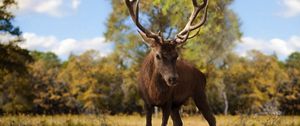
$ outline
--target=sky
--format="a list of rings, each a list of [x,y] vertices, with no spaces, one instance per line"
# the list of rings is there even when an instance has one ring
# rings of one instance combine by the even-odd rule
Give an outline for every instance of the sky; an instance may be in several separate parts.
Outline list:
[[[286,59],[291,53],[296,51],[300,51],[300,0],[236,0],[231,7],[237,14],[239,16],[241,23],[241,31],[243,32],[242,43],[238,44],[235,50],[239,55],[243,56],[247,56],[247,51],[255,49],[261,51],[266,54],[275,54],[282,60]]]
[[[99,51],[100,55],[104,56],[112,52],[114,46],[112,43],[106,42],[103,34],[106,30],[105,23],[112,10],[110,4],[110,0],[17,0],[19,4],[18,10],[15,11],[16,17],[14,21],[15,24],[20,27],[23,32],[23,36],[26,40],[21,46],[30,50],[47,51],[51,51],[58,55],[63,60],[67,59],[70,54],[80,54],[87,50],[92,49]],[[247,51],[255,49],[267,54],[272,54],[276,53],[279,59],[283,60],[294,51],[300,51],[300,0],[236,0],[230,7],[239,17],[241,24],[241,30],[243,33],[241,40],[234,50],[238,54],[241,56],[247,56]]]

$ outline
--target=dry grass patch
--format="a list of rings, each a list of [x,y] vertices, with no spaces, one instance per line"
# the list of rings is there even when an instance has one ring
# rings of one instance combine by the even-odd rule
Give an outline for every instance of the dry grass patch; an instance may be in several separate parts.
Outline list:
[[[117,115],[113,116],[107,115],[102,116],[90,115],[65,115],[43,116],[33,116],[25,115],[11,116],[7,115],[9,116],[4,116],[0,117],[0,126],[145,126],[145,117],[137,115]],[[300,116],[257,116],[251,115],[253,116],[238,115],[240,116],[217,116],[217,122],[218,126],[300,126]],[[184,116],[183,118],[184,126],[208,126],[207,122],[206,122],[202,116],[198,115],[194,115],[192,116]],[[153,126],[160,126],[161,120],[161,116],[153,116]],[[172,126],[172,122],[170,118],[168,126]]]

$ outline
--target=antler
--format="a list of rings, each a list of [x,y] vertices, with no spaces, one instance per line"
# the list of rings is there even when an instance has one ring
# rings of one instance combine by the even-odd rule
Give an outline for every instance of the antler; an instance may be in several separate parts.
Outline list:
[[[208,0],[203,0],[203,4],[199,5],[198,6],[198,2],[196,0],[192,0],[194,9],[189,19],[189,20],[183,30],[179,32],[176,36],[175,40],[174,41],[175,43],[180,44],[186,42],[186,40],[195,37],[199,32],[199,31],[194,35],[191,37],[189,37],[189,34],[190,32],[199,28],[205,23],[207,15]],[[205,9],[204,15],[201,19],[200,22],[194,25],[192,25],[192,24],[199,13],[204,7]]]
[[[139,21],[139,0],[125,0],[126,5],[129,11],[131,17],[134,22],[139,29],[148,37],[157,39],[158,37],[158,35],[148,30],[141,25]],[[135,8],[135,12],[134,11]],[[135,7],[134,6],[135,4]]]
[[[157,34],[148,30],[141,25],[139,21],[139,0],[125,0],[126,5],[129,11],[130,15],[132,19],[136,25],[140,30],[140,31],[148,37],[153,39],[158,40],[162,42],[170,42],[173,44],[181,44],[185,42],[189,39],[195,37],[199,32],[199,31],[195,34],[193,36],[189,37],[190,32],[199,28],[205,23],[207,15],[207,12],[208,0],[203,0],[203,4],[199,5],[197,1],[196,0],[192,0],[194,9],[189,19],[189,20],[183,30],[179,32],[173,40],[164,40],[164,38],[161,32],[158,32]],[[204,7],[205,9],[204,15],[201,19],[200,22],[194,25],[192,25],[192,24],[199,13]],[[135,12],[134,10],[135,8]]]

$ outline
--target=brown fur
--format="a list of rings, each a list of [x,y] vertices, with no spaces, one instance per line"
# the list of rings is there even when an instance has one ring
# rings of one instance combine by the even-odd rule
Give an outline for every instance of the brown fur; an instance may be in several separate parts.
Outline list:
[[[147,120],[146,125],[151,126],[151,117],[153,110],[153,106],[158,106],[162,108],[163,113],[162,126],[166,126],[168,118],[170,114],[173,121],[174,126],[182,126],[182,122],[179,113],[180,106],[190,97],[192,97],[199,110],[200,110],[205,118],[209,123],[210,126],[215,126],[215,119],[210,111],[209,107],[207,103],[205,92],[206,79],[204,74],[198,70],[192,65],[183,60],[178,60],[172,65],[176,66],[175,70],[178,73],[177,84],[176,86],[169,86],[161,74],[160,69],[157,69],[158,67],[163,68],[157,65],[155,60],[157,53],[167,56],[172,54],[177,53],[175,47],[168,45],[167,44],[167,48],[162,49],[164,45],[159,45],[161,46],[152,47],[152,51],[146,56],[142,65],[139,76],[139,83],[138,87],[141,95],[145,103],[146,116]]]

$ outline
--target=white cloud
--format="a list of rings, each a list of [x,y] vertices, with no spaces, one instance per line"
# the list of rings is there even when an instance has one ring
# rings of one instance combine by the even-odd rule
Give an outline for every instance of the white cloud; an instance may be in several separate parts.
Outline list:
[[[53,52],[57,55],[63,60],[67,58],[71,53],[74,54],[80,54],[88,50],[95,50],[99,52],[101,56],[105,56],[112,52],[113,48],[113,44],[111,43],[106,43],[104,38],[100,37],[84,40],[78,40],[70,38],[62,40],[58,40],[55,36],[39,36],[33,33],[24,33],[23,36],[25,38],[25,42],[20,45],[22,47],[31,50],[45,51],[43,52],[49,51]]]
[[[296,47],[296,48],[300,48],[300,37],[294,36],[293,37],[292,36],[290,40],[292,44],[292,45]]]
[[[46,14],[57,17],[60,17],[65,15],[73,10],[79,9],[78,8],[80,4],[80,0],[16,0],[18,3],[18,7],[17,12],[18,14],[23,13],[30,13],[34,12],[35,13]]]
[[[283,8],[282,12],[279,13],[279,15],[286,17],[294,17],[300,15],[300,0],[280,0],[280,4],[284,7]]]
[[[4,43],[5,44],[9,43],[9,42],[17,39],[17,37],[10,34],[6,32],[0,32],[0,43]]]
[[[235,50],[237,53],[238,54],[242,56],[247,56],[247,52],[251,50],[258,50],[266,54],[272,54],[276,53],[280,59],[285,59],[287,56],[296,51],[300,51],[300,36],[293,36],[288,39],[289,40],[284,40],[276,38],[269,40],[265,40],[249,37],[244,37],[242,38],[242,42],[238,44],[237,48]]]
[[[78,8],[80,4],[80,0],[72,0],[72,7],[73,9],[77,9]]]
[[[62,0],[47,0],[49,1],[45,1],[38,4],[34,9],[36,12],[41,13],[47,13],[54,16],[59,16],[61,15],[61,11],[60,13],[59,8],[62,4]]]

